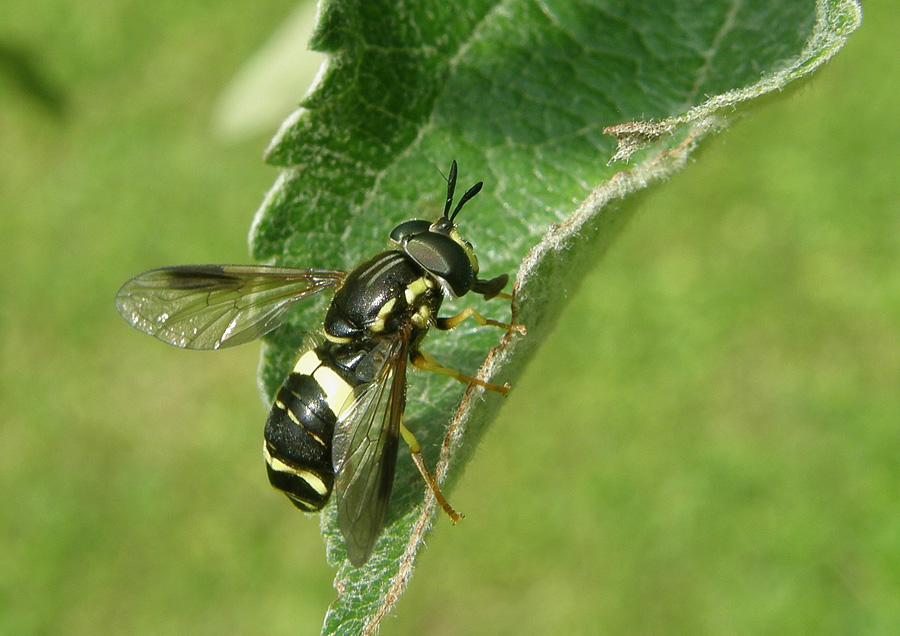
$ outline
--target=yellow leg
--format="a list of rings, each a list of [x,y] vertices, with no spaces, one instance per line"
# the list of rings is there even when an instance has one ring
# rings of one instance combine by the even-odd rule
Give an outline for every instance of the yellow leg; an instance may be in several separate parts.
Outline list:
[[[465,384],[476,384],[490,390],[506,395],[510,388],[508,382],[502,386],[485,382],[477,378],[463,374],[460,372],[444,366],[431,356],[421,351],[416,351],[411,357],[412,364],[418,368],[447,376],[455,379]]]
[[[467,307],[457,315],[448,317],[441,317],[437,318],[436,323],[437,328],[444,330],[449,330],[456,327],[469,317],[473,318],[477,323],[483,326],[489,325],[501,328],[511,332],[515,331],[521,334],[527,333],[524,325],[513,325],[492,320],[483,316],[471,307]]]
[[[465,516],[455,511],[443,495],[437,483],[435,478],[428,469],[421,454],[421,449],[420,445],[411,431],[401,423],[400,428],[401,434],[408,445],[414,462],[426,483],[432,492],[446,514],[450,517],[454,524]]]

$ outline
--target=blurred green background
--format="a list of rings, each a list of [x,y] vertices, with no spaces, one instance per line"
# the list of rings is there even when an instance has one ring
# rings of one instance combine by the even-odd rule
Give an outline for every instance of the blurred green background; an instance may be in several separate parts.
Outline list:
[[[557,330],[517,386],[451,499],[468,518],[455,528],[440,518],[409,590],[383,634],[900,634],[900,119],[896,116],[900,85],[895,44],[900,15],[890,0],[866,2],[864,24],[830,65],[801,90],[766,106],[707,144],[695,164],[649,195],[635,221],[574,296]],[[178,351],[136,333],[115,314],[112,298],[126,277],[152,266],[189,262],[245,262],[250,217],[278,173],[259,158],[277,122],[242,137],[239,71],[293,13],[295,2],[0,2],[0,201],[2,378],[0,385],[0,634],[316,634],[333,591],[316,520],[300,516],[268,486],[259,449],[266,410],[255,389],[256,346],[211,354]]]

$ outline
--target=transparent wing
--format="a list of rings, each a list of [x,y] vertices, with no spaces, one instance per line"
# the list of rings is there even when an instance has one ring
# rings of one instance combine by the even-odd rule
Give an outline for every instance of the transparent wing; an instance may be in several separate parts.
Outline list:
[[[284,321],[287,310],[296,302],[342,281],[346,274],[334,270],[282,268],[263,266],[200,265],[158,268],[137,275],[122,286],[116,297],[116,307],[124,319],[137,329],[175,346],[192,349],[219,349],[249,342],[276,328]]]
[[[405,332],[389,343],[385,343],[383,351],[374,350],[375,355],[384,355],[384,360],[375,380],[364,387],[352,404],[342,410],[334,436],[332,452],[336,476],[334,490],[338,514],[338,524],[344,538],[349,559],[354,566],[361,566],[367,561],[383,527],[392,488],[397,455],[399,430],[405,405],[406,371],[408,338]]]

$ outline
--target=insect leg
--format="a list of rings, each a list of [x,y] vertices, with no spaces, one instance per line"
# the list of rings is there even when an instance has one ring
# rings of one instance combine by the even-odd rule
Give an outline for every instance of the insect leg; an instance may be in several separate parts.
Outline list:
[[[437,318],[435,324],[438,329],[445,330],[449,330],[456,327],[469,317],[473,318],[479,325],[485,326],[489,325],[501,328],[511,332],[515,331],[521,334],[527,333],[524,325],[513,325],[492,320],[483,316],[471,307],[467,307],[456,316],[442,317]]]
[[[490,390],[506,395],[510,389],[509,384],[499,385],[488,383],[479,379],[462,373],[444,366],[431,356],[421,351],[416,351],[411,356],[410,360],[412,364],[418,368],[447,376],[455,379],[465,384],[476,384]]]
[[[455,511],[450,505],[442,493],[437,483],[435,478],[428,469],[422,456],[421,447],[413,434],[406,426],[401,423],[400,428],[401,434],[408,445],[411,455],[416,466],[430,489],[446,514],[450,517],[454,524],[465,516]]]

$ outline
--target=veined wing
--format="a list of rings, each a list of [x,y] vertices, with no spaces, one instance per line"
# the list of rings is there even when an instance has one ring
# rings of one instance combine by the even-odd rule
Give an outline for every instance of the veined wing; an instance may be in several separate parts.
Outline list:
[[[353,565],[359,567],[367,561],[383,527],[394,478],[401,420],[405,406],[406,372],[408,341],[407,335],[404,331],[393,341],[382,345],[386,350],[383,363],[374,381],[365,387],[351,405],[342,410],[335,432],[332,451],[336,476],[334,490],[338,514],[338,524],[344,538],[349,559]]]
[[[336,270],[283,268],[266,266],[199,265],[158,268],[137,275],[122,286],[116,297],[116,308],[124,319],[137,329],[175,346],[192,349],[219,349],[249,342],[271,331],[284,321],[286,313],[296,302],[342,281],[347,274]]]

